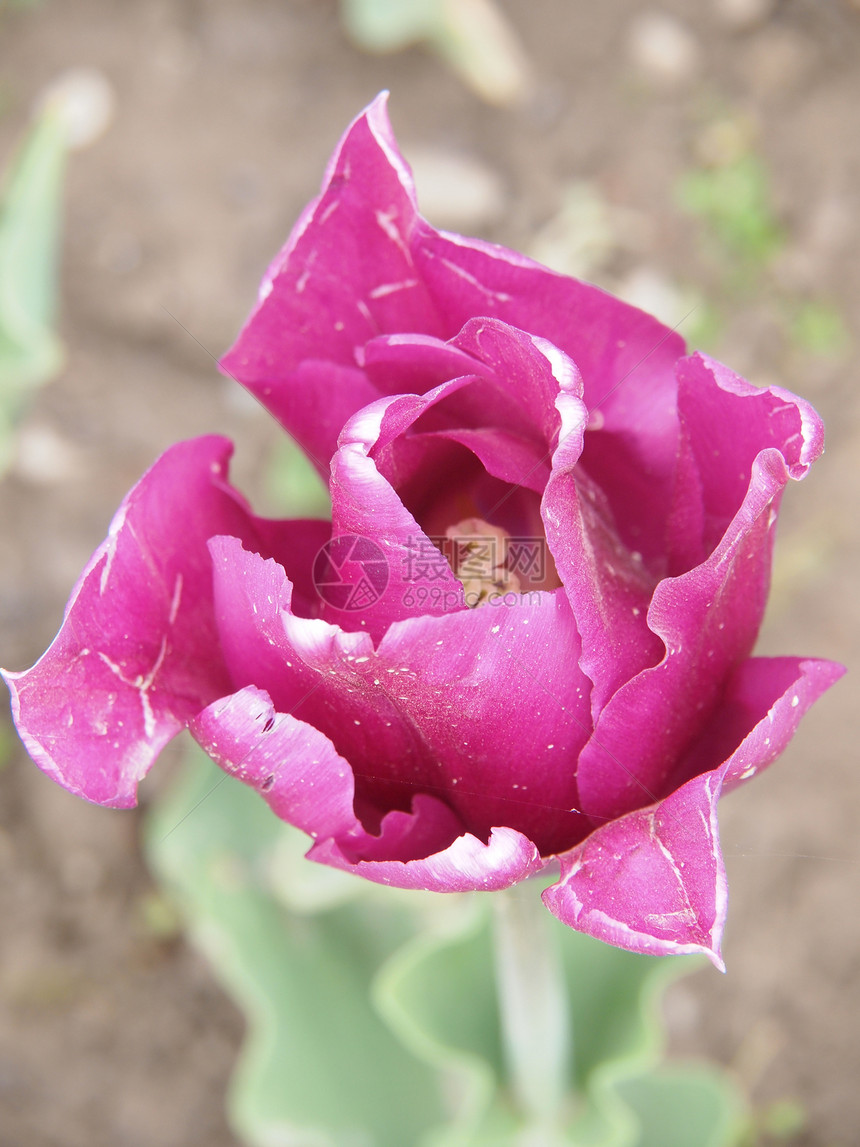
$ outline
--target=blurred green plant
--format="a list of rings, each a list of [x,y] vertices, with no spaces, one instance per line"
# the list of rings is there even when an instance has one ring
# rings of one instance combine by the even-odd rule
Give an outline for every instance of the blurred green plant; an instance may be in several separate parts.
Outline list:
[[[48,104],[31,130],[6,175],[0,195],[0,476],[8,466],[12,454],[14,427],[34,389],[53,378],[62,368],[64,350],[53,328],[57,303],[57,277],[62,188],[67,148],[67,132],[59,107]]]
[[[753,293],[771,299],[774,315],[788,348],[795,352],[822,358],[841,358],[849,352],[851,339],[841,314],[832,304],[820,298],[801,298],[768,271],[787,246],[788,237],[774,211],[766,165],[753,151],[754,128],[743,116],[720,109],[720,114],[702,129],[697,144],[699,165],[683,174],[676,187],[676,196],[681,208],[702,221],[706,248],[721,272],[722,310],[730,311],[739,299],[748,299]],[[719,320],[711,328],[692,336],[696,344],[716,346],[719,334]]]
[[[346,31],[358,47],[369,52],[393,52],[418,44],[425,44],[438,54],[475,93],[488,102],[501,105],[516,103],[528,93],[530,86],[530,70],[523,51],[513,30],[491,0],[341,0],[342,19]]]
[[[841,314],[832,304],[819,299],[813,299],[802,302],[795,307],[790,322],[790,328],[793,341],[798,348],[812,355],[827,357],[839,357],[847,353],[851,340]]]
[[[285,433],[279,432],[277,440],[266,461],[263,494],[273,514],[299,518],[331,518],[331,501],[328,490],[313,465],[298,445]]]
[[[772,1103],[759,1114],[757,1124],[761,1132],[773,1140],[784,1141],[792,1139],[801,1133],[807,1125],[807,1119],[806,1112],[802,1104],[793,1099],[782,1099]]]
[[[175,786],[148,817],[146,850],[155,875],[174,896],[193,939],[209,957],[217,977],[246,1013],[249,1029],[228,1094],[229,1117],[237,1135],[252,1147],[291,1143],[319,1147],[525,1147],[523,1122],[510,1096],[499,1026],[488,896],[446,897],[382,888],[299,859],[307,839],[275,818],[256,792],[223,773],[195,749]],[[723,1147],[738,1144],[750,1125],[741,1095],[727,1074],[711,1066],[672,1065],[664,1060],[658,1004],[666,984],[700,966],[696,959],[658,960],[608,947],[548,919],[563,965],[576,1044],[564,1127],[541,1147]],[[538,895],[532,884],[517,888],[516,895]]]
[[[2,771],[11,761],[18,744],[18,739],[11,725],[3,719],[0,723],[0,771]]]
[[[766,170],[760,159],[752,153],[745,153],[726,164],[687,171],[678,184],[678,197],[682,207],[703,220],[707,225],[712,236],[724,249],[726,254],[743,268],[755,271],[768,263],[783,248],[785,236],[773,212]]]

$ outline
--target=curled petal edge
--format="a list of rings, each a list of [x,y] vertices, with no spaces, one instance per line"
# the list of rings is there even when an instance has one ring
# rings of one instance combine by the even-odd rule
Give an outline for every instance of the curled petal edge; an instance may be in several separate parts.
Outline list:
[[[769,706],[732,754],[715,768],[693,777],[663,800],[619,818],[594,831],[582,844],[560,857],[561,879],[543,893],[544,902],[551,912],[569,926],[627,950],[654,955],[705,954],[718,970],[726,971],[720,950],[727,909],[727,879],[719,841],[716,807],[722,789],[747,780],[774,760],[788,744],[801,718],[815,700],[843,674],[843,667],[827,661],[797,660],[798,677]],[[771,659],[752,658],[741,667],[730,689],[739,699],[759,693]]]
[[[391,812],[383,819],[380,836],[369,835],[353,812],[354,780],[351,768],[324,733],[290,715],[276,711],[266,691],[249,686],[206,707],[188,726],[201,747],[229,774],[257,789],[276,814],[315,838],[307,857],[389,886],[441,892],[494,891],[508,888],[544,866],[536,846],[520,832],[504,827],[493,830],[486,844],[470,833],[459,831],[454,814],[440,802],[423,794],[415,798],[412,813]],[[435,835],[438,844],[433,851],[410,859],[395,858],[397,853],[421,844],[427,849]],[[394,859],[380,859],[387,849],[395,854]]]

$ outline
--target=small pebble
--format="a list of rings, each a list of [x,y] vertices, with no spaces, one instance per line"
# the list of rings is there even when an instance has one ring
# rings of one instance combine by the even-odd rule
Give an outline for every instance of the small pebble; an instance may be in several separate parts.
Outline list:
[[[776,0],[713,0],[713,7],[716,16],[721,23],[732,30],[744,31],[757,26],[767,21],[774,11],[776,4]]]
[[[114,89],[105,75],[97,69],[81,67],[64,71],[43,91],[37,102],[37,114],[51,106],[59,113],[66,132],[66,144],[72,151],[88,147],[104,134],[114,117],[115,103]]]
[[[674,328],[678,323],[682,322],[694,303],[665,275],[655,268],[643,264],[632,271],[617,284],[617,293],[625,301],[654,316],[668,326]]]
[[[458,230],[486,227],[496,221],[503,212],[506,204],[506,196],[501,179],[493,170],[474,158],[444,150],[426,147],[408,150],[408,158],[414,174],[421,212],[438,227]]]
[[[51,427],[45,424],[30,424],[22,427],[16,437],[15,447],[14,470],[17,476],[35,485],[50,486],[60,484],[80,476],[84,468],[81,452],[76,446],[62,437]]]
[[[665,87],[675,87],[686,83],[694,77],[701,63],[701,55],[698,42],[688,28],[674,17],[664,12],[651,11],[637,14],[629,28],[628,50],[631,61],[653,83]]]

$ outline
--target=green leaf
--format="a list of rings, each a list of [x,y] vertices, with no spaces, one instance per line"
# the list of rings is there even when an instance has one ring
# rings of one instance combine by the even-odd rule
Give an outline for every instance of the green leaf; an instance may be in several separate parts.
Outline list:
[[[527,1147],[730,1147],[744,1126],[744,1103],[727,1075],[711,1067],[669,1067],[663,1062],[659,1000],[667,983],[701,965],[696,959],[655,959],[626,953],[570,930],[547,915],[547,926],[561,958],[574,1038],[569,1100],[559,1124],[531,1138],[509,1089],[497,1004],[490,896],[434,896],[383,888],[297,860],[300,835],[277,820],[259,797],[196,753],[174,790],[147,821],[148,852],[153,869],[176,898],[192,932],[225,988],[248,1016],[248,1033],[229,1092],[229,1115],[237,1134],[254,1147]],[[310,876],[318,871],[338,879],[317,885]],[[537,896],[540,888],[528,881],[518,892]]]
[[[472,898],[467,910],[442,932],[420,934],[393,956],[381,970],[374,985],[374,998],[381,1014],[409,1050],[445,1075],[453,1115],[447,1128],[427,1140],[436,1147],[479,1142],[477,1136],[491,1125],[497,1136],[503,1124],[514,1125],[511,1114],[490,1110],[502,1080],[502,1048],[493,972],[493,952],[485,905]]]
[[[347,32],[360,48],[373,52],[391,52],[419,43],[426,43],[478,95],[491,103],[505,105],[521,99],[530,87],[530,68],[512,27],[496,7],[495,0],[341,0],[342,21]]]
[[[701,966],[699,960],[651,958],[623,952],[551,921],[563,963],[568,988],[575,1048],[568,1116],[553,1138],[539,1141],[557,1147],[673,1147],[728,1147],[739,1140],[743,1103],[732,1081],[716,1068],[661,1068],[661,1025],[658,1002],[667,983]],[[515,1147],[528,1141],[506,1085],[495,997],[492,940],[486,903],[447,934],[418,937],[388,962],[376,980],[375,997],[382,1013],[407,1047],[447,1075],[459,1102],[458,1116],[424,1142],[429,1147]],[[690,1111],[700,1103],[702,1117]]]
[[[385,52],[398,50],[436,34],[443,23],[444,17],[441,0],[342,0],[341,7],[343,22],[349,34],[359,46],[369,51]]]
[[[701,1066],[663,1067],[619,1085],[619,1093],[634,1110],[640,1123],[640,1133],[635,1147],[721,1147],[739,1142],[748,1125],[745,1108],[725,1078],[712,1068]]]
[[[267,872],[285,829],[255,793],[196,754],[168,799],[161,803],[147,825],[148,853],[154,871],[175,895],[196,940],[208,956],[217,977],[247,1015],[248,1032],[230,1088],[227,1108],[236,1133],[254,1147],[399,1147],[417,1143],[424,1132],[444,1117],[435,1075],[409,1056],[379,1017],[370,1000],[370,983],[378,965],[405,941],[413,927],[414,914],[401,896],[361,900],[311,915],[287,911],[272,893]]]
[[[20,391],[46,381],[60,369],[63,349],[53,330],[57,295],[57,275],[62,187],[66,154],[66,135],[58,109],[48,107],[33,128],[6,177],[0,208],[0,404],[7,413],[16,405]]]

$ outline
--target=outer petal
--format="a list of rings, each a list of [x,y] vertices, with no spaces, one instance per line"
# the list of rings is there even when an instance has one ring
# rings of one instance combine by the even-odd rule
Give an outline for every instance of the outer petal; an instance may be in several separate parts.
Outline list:
[[[349,633],[322,620],[311,620],[294,616],[291,610],[292,587],[280,564],[246,551],[236,538],[215,538],[211,543],[214,572],[215,606],[222,647],[235,689],[254,685],[266,690],[276,709],[316,726],[359,774],[368,773],[381,762],[388,762],[408,778],[425,765],[426,749],[402,715],[387,690],[375,684],[381,673],[373,664],[373,644],[367,633]],[[408,808],[412,793],[407,784],[404,806]]]
[[[347,633],[322,621],[292,617],[289,611],[289,585],[279,567],[243,550],[234,538],[213,541],[216,608],[224,651],[236,688],[253,684],[265,689],[280,712],[288,710],[324,733],[355,775],[362,820],[375,826],[386,809],[409,809],[415,792],[439,795],[469,831],[485,837],[494,826],[512,826],[531,838],[545,854],[562,850],[589,831],[589,823],[576,812],[575,760],[591,731],[587,680],[577,671],[578,637],[563,593],[545,593],[440,617],[417,617],[393,625],[375,650],[366,633]]]
[[[749,656],[760,626],[769,587],[771,558],[779,497],[790,478],[801,479],[821,449],[821,424],[810,408],[782,392],[762,391],[695,355],[689,362],[695,380],[684,377],[685,413],[701,479],[702,521],[705,532],[724,527],[726,514],[743,499],[716,547],[704,563],[675,578],[666,578],[656,587],[648,614],[648,625],[665,642],[666,654],[660,664],[648,668],[620,688],[600,714],[592,744],[583,752],[578,776],[583,809],[600,821],[651,802],[675,785],[674,768],[709,719],[729,673]],[[686,392],[690,386],[710,418],[693,416],[694,397]],[[714,451],[724,454],[726,473],[715,467]],[[755,456],[755,443],[767,445]]]
[[[544,893],[545,903],[564,923],[629,950],[658,954],[702,951],[723,971],[720,945],[727,908],[726,876],[719,845],[716,804],[724,785],[730,788],[761,770],[785,749],[805,711],[844,671],[830,662],[781,659],[750,659],[730,681],[725,699],[710,728],[686,762],[687,773],[696,771],[726,751],[729,738],[735,746],[718,766],[697,774],[659,804],[634,811],[596,830],[587,840],[562,858],[562,879]]]
[[[211,564],[205,542],[212,532],[236,534],[263,551],[278,538],[275,523],[256,523],[239,495],[226,484],[227,461],[233,448],[226,438],[206,437],[175,445],[161,457],[122,502],[105,543],[97,550],[73,592],[61,628],[53,644],[30,671],[6,674],[19,733],[37,764],[64,787],[95,802],[122,807],[134,805],[137,784],[161,749],[195,712],[229,688],[229,678],[221,656],[212,605]]]
[[[655,319],[592,286],[555,273],[502,247],[436,231],[417,214],[412,178],[395,142],[381,96],[350,126],[330,163],[321,197],[310,205],[262,283],[259,305],[221,365],[250,388],[304,445],[322,459],[334,452],[333,427],[369,401],[363,381],[334,373],[330,380],[325,362],[346,369],[364,366],[363,347],[376,335],[408,332],[448,339],[476,316],[495,317],[551,342],[572,358],[582,370],[589,408],[599,407],[603,429],[615,436],[613,466],[620,450],[631,473],[646,474],[655,518],[664,522],[669,507],[677,444],[677,421],[673,364],[684,349],[682,340]],[[293,372],[307,359],[305,383],[300,386]],[[320,393],[334,392],[328,416]],[[324,426],[315,425],[314,413],[324,413]],[[387,382],[383,390],[412,389]],[[598,449],[593,450],[595,467],[602,468]]]
[[[586,841],[562,859],[562,879],[544,892],[544,901],[551,912],[572,927],[629,950],[662,955],[705,952],[720,970],[725,970],[718,950],[725,919],[726,885],[715,814],[719,783],[711,773],[693,780],[658,805],[635,811],[595,831]]]
[[[794,734],[801,718],[816,700],[845,674],[844,667],[831,661],[786,657],[749,658],[731,677],[720,705],[710,724],[687,755],[682,765],[680,779],[723,768],[723,792],[731,791],[762,771],[784,751]]]
[[[756,388],[718,362],[699,352],[679,361],[677,368],[681,432],[672,508],[667,525],[665,543],[666,573],[675,577],[703,562],[720,541],[745,498],[754,461],[761,450],[771,447],[782,453],[792,479],[802,478],[823,448],[823,427],[814,410],[801,399],[778,387]]]
[[[379,836],[369,835],[352,812],[353,778],[348,765],[321,732],[291,716],[277,713],[265,693],[251,686],[206,708],[191,724],[191,731],[212,758],[229,772],[259,790],[278,816],[304,830],[317,841],[308,856],[387,885],[445,892],[496,890],[512,885],[543,865],[533,844],[520,834],[506,828],[496,831],[487,845],[461,830],[455,817],[444,804],[427,795],[416,796],[412,813],[394,812],[383,820]]]
[[[328,166],[321,195],[305,212],[263,281],[258,305],[221,367],[248,387],[310,452],[324,461],[335,451],[337,433],[350,416],[378,394],[355,368],[363,364],[363,345],[380,333],[411,330],[443,335],[434,305],[413,264],[408,239],[417,215],[411,176],[396,146],[384,108],[385,96],[380,96],[347,130]]]

